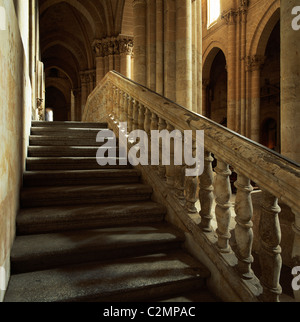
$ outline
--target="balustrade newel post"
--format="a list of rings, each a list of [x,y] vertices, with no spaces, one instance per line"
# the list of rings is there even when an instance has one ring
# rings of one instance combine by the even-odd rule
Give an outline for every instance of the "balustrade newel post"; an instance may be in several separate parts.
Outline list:
[[[279,213],[282,211],[278,204],[278,199],[271,194],[263,190],[259,230],[261,242],[260,256],[260,260],[262,275],[260,280],[263,287],[263,293],[261,297],[262,301],[267,302],[279,302],[279,297],[282,293],[282,289],[279,283],[282,265],[281,250],[280,244],[281,240],[281,231],[279,219]]]
[[[252,221],[253,213],[253,206],[252,202],[251,193],[253,190],[249,179],[243,175],[238,174],[238,178],[235,186],[237,189],[235,210],[236,214],[236,222],[235,235],[236,239],[237,249],[236,255],[238,259],[237,269],[238,271],[244,279],[252,279],[254,276],[251,266],[254,260],[252,255],[253,237],[253,225]]]
[[[227,253],[231,252],[231,248],[229,242],[231,235],[229,230],[231,218],[231,204],[230,200],[232,195],[230,182],[230,178],[231,172],[228,164],[217,158],[218,159],[217,166],[215,170],[217,174],[215,185],[216,201],[216,210],[215,210],[218,228],[217,229],[218,241],[217,243],[218,247],[222,253]]]

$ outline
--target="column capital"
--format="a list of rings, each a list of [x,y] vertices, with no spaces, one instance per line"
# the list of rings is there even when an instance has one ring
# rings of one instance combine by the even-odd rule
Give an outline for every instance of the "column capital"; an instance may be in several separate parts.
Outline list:
[[[236,24],[236,18],[238,14],[238,12],[234,9],[229,9],[229,10],[222,13],[221,15],[221,19],[225,20],[226,24],[228,25],[232,25]]]
[[[117,37],[109,37],[101,39],[95,39],[92,45],[94,51],[96,55],[96,57],[105,57],[113,55],[118,55],[125,52],[127,53],[128,51],[128,55],[132,53],[133,45],[133,36],[120,35]]]

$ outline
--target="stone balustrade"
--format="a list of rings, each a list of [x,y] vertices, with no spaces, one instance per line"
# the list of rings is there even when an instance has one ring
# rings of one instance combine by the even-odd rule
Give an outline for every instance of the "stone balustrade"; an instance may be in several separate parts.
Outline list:
[[[109,72],[89,96],[83,117],[83,121],[107,121],[117,135],[119,122],[128,122],[128,132],[138,129],[143,130],[150,136],[152,130],[165,130],[193,131],[193,151],[196,147],[196,130],[204,130],[205,143],[204,162],[204,173],[199,177],[185,177],[186,164],[180,166],[172,164],[164,167],[160,159],[160,166],[141,167],[143,175],[153,186],[158,200],[166,205],[170,214],[169,219],[189,233],[199,245],[202,253],[209,259],[204,261],[214,271],[216,267],[225,283],[221,287],[229,287],[233,293],[238,294],[237,298],[246,301],[278,301],[282,291],[279,281],[281,272],[281,234],[279,220],[280,209],[278,202],[286,204],[295,213],[295,224],[290,234],[295,234],[293,253],[294,258],[299,260],[299,223],[300,195],[299,184],[300,170],[298,165],[246,138],[203,117],[186,109],[115,72]],[[252,224],[253,208],[251,195],[254,185],[263,191],[259,234],[255,237]],[[253,252],[252,247],[254,239],[258,239],[261,247],[259,255],[261,274],[257,277],[253,269]],[[230,177],[233,171],[237,174],[235,197],[234,205],[232,201],[232,188]],[[236,223],[232,229],[232,220],[233,212]],[[216,228],[211,224],[216,221]],[[174,154],[173,148],[170,155]],[[212,168],[215,161],[216,167]]]

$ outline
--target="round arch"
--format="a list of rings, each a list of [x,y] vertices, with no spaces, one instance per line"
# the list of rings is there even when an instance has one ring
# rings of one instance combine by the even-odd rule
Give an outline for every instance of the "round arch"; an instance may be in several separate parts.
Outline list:
[[[214,61],[214,60],[219,52],[220,51],[222,51],[225,57],[226,63],[227,61],[227,52],[223,45],[219,42],[212,42],[208,47],[204,53],[203,56],[203,61],[202,76],[203,80],[209,80],[210,76],[211,68]]]
[[[257,27],[254,33],[251,43],[249,52],[249,56],[264,56],[265,52],[268,42],[270,36],[274,28],[280,19],[280,1],[276,0],[268,9],[265,13],[262,19],[257,23]]]

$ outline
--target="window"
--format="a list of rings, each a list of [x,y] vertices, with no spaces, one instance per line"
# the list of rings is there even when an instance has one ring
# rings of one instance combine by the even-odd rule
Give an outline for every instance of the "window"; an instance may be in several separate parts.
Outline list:
[[[220,16],[221,12],[220,4],[220,0],[209,0],[207,1],[208,7],[208,12],[207,10],[208,16],[208,27],[209,27],[217,21]]]

